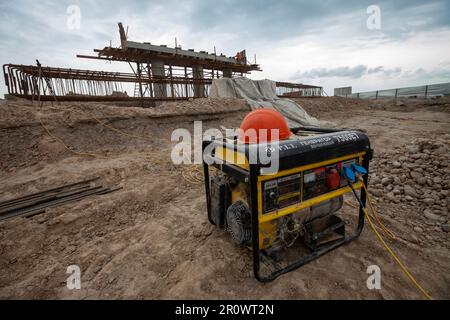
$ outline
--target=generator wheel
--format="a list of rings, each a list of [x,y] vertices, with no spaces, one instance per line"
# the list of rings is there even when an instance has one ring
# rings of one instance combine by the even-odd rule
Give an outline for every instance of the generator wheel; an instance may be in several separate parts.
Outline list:
[[[242,245],[248,244],[252,240],[251,215],[249,210],[243,202],[237,201],[232,205],[228,208],[226,216],[227,229],[230,233],[235,243]]]

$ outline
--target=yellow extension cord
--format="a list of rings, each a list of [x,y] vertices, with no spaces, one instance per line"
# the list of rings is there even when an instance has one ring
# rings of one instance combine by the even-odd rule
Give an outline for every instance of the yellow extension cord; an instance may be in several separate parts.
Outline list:
[[[116,128],[103,122],[94,116],[93,115],[89,115],[86,111],[82,110],[77,110],[73,108],[65,109],[72,112],[77,112],[86,115],[90,116],[102,126],[107,128],[121,135],[131,137],[149,140],[153,139],[151,137],[143,136],[132,134]],[[50,131],[43,122],[41,117],[39,115],[39,120],[41,125],[45,130],[49,136],[56,140],[64,146],[67,150],[76,155],[102,158],[106,158],[106,156],[101,155],[93,153],[84,152],[80,152],[73,149],[68,146],[63,140],[52,133]],[[57,109],[52,107],[49,109],[53,109],[61,112],[61,109]]]
[[[63,140],[51,133],[49,129],[47,128],[43,122],[41,117],[39,115],[39,121],[42,127],[44,128],[48,135],[57,141],[64,146],[65,149],[76,155],[83,156],[95,157],[99,157],[102,158],[103,156],[97,154],[84,152],[80,152],[73,149],[68,146]]]
[[[86,111],[82,110],[78,110],[73,108],[69,108],[68,111],[80,113],[91,117],[102,126],[115,132],[120,135],[142,139],[149,140],[153,140],[151,137],[145,136],[136,135],[116,128],[103,122],[99,119],[92,115],[89,115]],[[88,156],[93,157],[106,158],[104,156],[92,153],[82,152],[77,151],[69,147],[63,140],[52,133],[50,131],[43,122],[41,117],[39,117],[40,124],[45,130],[49,136],[56,140],[60,143],[69,151],[74,154],[82,156]],[[197,168],[189,169],[181,173],[184,180],[191,184],[203,184],[203,172]],[[60,109],[52,108],[52,109],[60,111]]]
[[[367,197],[372,213],[371,217],[375,220],[385,235],[394,240],[396,238],[395,234],[384,225],[379,217],[378,213],[375,209],[371,200],[370,195],[364,183],[363,186],[366,192]],[[348,201],[345,201],[345,204],[356,209],[359,209],[359,205],[354,204]]]
[[[98,118],[82,109],[79,109],[69,108],[65,110],[67,110],[71,112],[76,112],[90,117],[100,124],[100,125],[113,131],[119,134],[120,135],[137,138],[151,141],[155,141],[152,137],[146,136],[136,135],[125,131],[114,127],[103,122],[99,119]],[[52,108],[55,110],[61,111],[60,109]]]
[[[387,244],[377,230],[369,215],[366,208],[362,208],[369,223],[372,229],[384,247],[392,257],[397,264],[403,272],[411,281],[422,293],[428,300],[432,300],[432,298],[410,273],[406,267],[392,250]],[[374,216],[377,217],[377,214],[371,201],[367,188],[363,182],[364,189],[366,193],[370,207]],[[379,219],[375,219],[380,223],[380,227],[386,232],[386,230],[393,235],[381,222]]]
[[[369,205],[373,214],[375,220],[386,235],[392,239],[395,239],[395,237],[394,233],[385,226],[381,221],[377,212],[374,207],[371,197],[366,186],[364,182],[363,183],[363,187],[366,193]]]

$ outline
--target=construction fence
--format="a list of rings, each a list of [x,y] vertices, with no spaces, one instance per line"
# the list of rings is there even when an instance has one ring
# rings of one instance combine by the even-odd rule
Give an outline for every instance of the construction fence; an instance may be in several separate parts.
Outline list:
[[[426,98],[446,96],[450,96],[450,83],[442,83],[438,84],[419,86],[392,89],[372,91],[340,95],[341,94],[336,94],[339,96],[351,98],[370,99],[379,99],[388,98],[392,99],[403,98]]]

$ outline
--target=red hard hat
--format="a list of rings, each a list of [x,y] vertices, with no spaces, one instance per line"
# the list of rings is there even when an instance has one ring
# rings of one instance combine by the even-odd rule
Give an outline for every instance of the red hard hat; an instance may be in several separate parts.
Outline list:
[[[285,118],[277,111],[270,109],[257,109],[246,116],[241,126],[241,141],[247,144],[275,141],[289,139],[291,132]],[[271,130],[278,129],[279,131],[279,135],[278,140],[276,136],[272,137]],[[266,129],[266,131],[259,131],[262,129]],[[251,133],[254,133],[256,130],[256,135]]]

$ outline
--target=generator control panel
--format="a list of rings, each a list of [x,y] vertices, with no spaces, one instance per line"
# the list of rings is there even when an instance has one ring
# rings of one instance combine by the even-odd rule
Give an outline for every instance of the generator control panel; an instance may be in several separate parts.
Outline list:
[[[263,193],[263,210],[265,214],[272,211],[290,206],[297,203],[301,201],[301,174],[299,173],[264,182]]]
[[[355,158],[350,160],[308,170],[298,173],[263,182],[262,187],[263,214],[271,213],[277,210],[285,208],[347,186],[347,182],[344,178],[343,173],[343,168],[350,166],[353,164],[358,164],[358,159]]]

